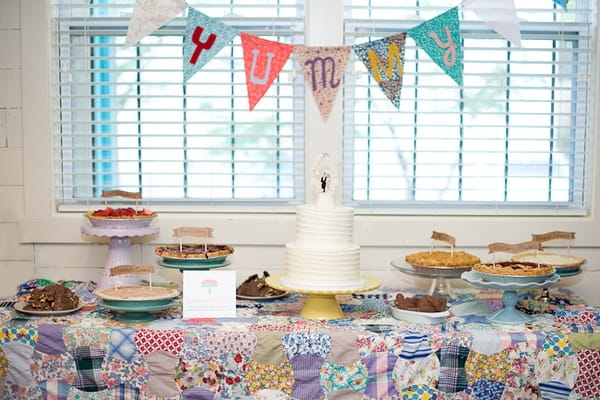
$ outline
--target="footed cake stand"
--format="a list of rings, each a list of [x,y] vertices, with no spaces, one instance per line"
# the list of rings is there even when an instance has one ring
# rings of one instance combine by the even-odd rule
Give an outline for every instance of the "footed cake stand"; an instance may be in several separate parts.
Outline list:
[[[99,289],[113,286],[117,283],[121,286],[139,286],[140,280],[138,275],[132,274],[114,276],[110,276],[110,271],[114,266],[131,264],[131,255],[130,250],[132,237],[153,235],[159,232],[159,226],[150,226],[122,229],[114,229],[94,226],[90,224],[83,224],[80,231],[85,234],[100,237],[109,237],[109,250],[106,263],[101,277],[100,278],[97,287]]]
[[[364,276],[360,276],[365,282],[363,286],[359,288],[344,289],[344,288],[328,290],[320,289],[295,288],[284,285],[281,280],[284,274],[279,274],[270,276],[266,278],[266,283],[273,288],[289,292],[308,294],[308,298],[299,315],[304,318],[318,320],[323,319],[330,320],[343,318],[344,314],[335,296],[338,294],[346,294],[359,293],[373,290],[378,288],[381,284],[377,279]]]
[[[556,283],[560,280],[560,276],[555,273],[551,275],[545,280],[541,282],[528,282],[524,283],[510,282],[504,282],[486,281],[475,271],[469,271],[462,274],[462,279],[476,286],[495,289],[500,289],[504,290],[502,300],[504,307],[498,311],[494,312],[487,316],[487,319],[492,322],[504,324],[512,324],[527,323],[532,321],[532,317],[516,309],[516,305],[518,301],[518,295],[517,290],[523,290],[542,289],[550,286]]]

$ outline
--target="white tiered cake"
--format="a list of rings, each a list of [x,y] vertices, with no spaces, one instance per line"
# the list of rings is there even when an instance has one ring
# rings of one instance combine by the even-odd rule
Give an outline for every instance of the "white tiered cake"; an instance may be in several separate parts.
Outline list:
[[[280,281],[289,288],[315,290],[346,290],[362,288],[366,282],[360,276],[360,247],[353,242],[354,221],[354,212],[353,208],[337,205],[333,196],[332,177],[328,172],[322,172],[324,178],[321,182],[321,190],[314,204],[298,206],[296,217],[296,235],[295,242],[286,244],[286,254],[285,273]]]

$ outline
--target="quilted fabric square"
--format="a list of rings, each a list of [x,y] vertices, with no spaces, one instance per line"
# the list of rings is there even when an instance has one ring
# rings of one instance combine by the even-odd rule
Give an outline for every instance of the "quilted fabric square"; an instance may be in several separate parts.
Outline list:
[[[255,394],[260,391],[269,389],[278,391],[290,395],[295,381],[293,374],[292,366],[289,360],[286,359],[279,364],[271,364],[261,363],[255,360],[249,360],[248,364],[248,368],[245,376],[247,388],[251,393]]]
[[[181,330],[164,330],[138,329],[134,336],[134,341],[140,354],[145,355],[149,354],[154,351],[161,351],[178,356],[181,352],[183,348],[183,334]]]
[[[367,385],[364,392],[371,397],[377,399],[395,395],[397,391],[393,383],[393,378],[392,373],[394,366],[399,358],[393,354],[387,353],[377,353],[364,358],[368,371]]]
[[[473,390],[477,399],[496,400],[501,400],[505,385],[502,383],[497,381],[493,381],[486,379],[480,379],[473,386]]]
[[[114,399],[123,400],[142,400],[142,394],[140,388],[124,384],[119,384],[111,390]]]
[[[247,396],[249,393],[246,387],[245,373],[248,369],[248,358],[239,353],[226,353],[221,355],[220,360],[223,367],[220,385],[222,389],[219,394],[221,396],[225,398],[238,398]]]
[[[417,332],[408,332],[403,338],[403,345],[399,357],[407,360],[428,357],[432,353],[432,349],[431,345],[429,341],[429,335]]]
[[[204,388],[214,392],[221,390],[221,379],[224,369],[221,361],[215,357],[208,357],[195,360],[180,360],[174,371],[174,378],[180,388],[187,389],[198,387]]]
[[[456,341],[445,342],[436,354],[439,359],[439,364],[440,370],[438,384],[438,390],[445,392],[458,392],[464,390],[468,387],[466,376],[465,366],[470,350],[466,347],[461,345]]]
[[[320,399],[324,394],[321,388],[319,379],[320,375],[320,369],[324,361],[324,358],[311,354],[303,354],[295,357],[290,360],[292,365],[293,372],[295,379],[291,397],[304,400],[311,400]]]
[[[77,372],[73,386],[85,392],[95,392],[107,389],[106,383],[103,378],[102,369],[102,365],[105,355],[104,351],[94,348],[85,346],[87,347],[81,347],[71,350],[71,354],[75,360]]]
[[[508,379],[511,367],[508,352],[504,351],[489,355],[485,355],[472,351],[469,354],[465,363],[465,370],[468,383],[472,386],[479,380],[497,381],[503,383]]]
[[[568,400],[570,397],[571,389],[565,385],[559,382],[551,381],[546,382],[539,382],[539,388],[542,399],[547,400]]]
[[[349,364],[343,365],[325,361],[320,372],[320,380],[323,391],[328,395],[332,392],[343,390],[348,390],[355,391],[360,393],[364,392],[367,384],[368,370],[367,366],[364,360],[360,359],[357,361]]]
[[[264,331],[255,331],[257,343],[251,356],[251,359],[259,363],[264,364],[278,365],[284,361],[285,355],[281,343],[284,335],[282,332]]]
[[[111,329],[107,353],[110,358],[119,358],[129,362],[133,360],[138,354],[137,347],[134,338],[136,330],[135,328],[128,327],[124,328],[119,328]]]
[[[34,380],[39,383],[49,380],[58,379],[70,385],[74,384],[77,372],[76,369],[75,361],[70,353],[65,353],[54,355],[44,353],[34,350],[30,363],[30,370]]]
[[[16,341],[29,346],[35,346],[38,339],[38,332],[36,328],[22,327],[15,327],[17,328],[2,326],[0,329],[0,344]]]
[[[63,331],[63,339],[68,350],[74,349],[80,347],[93,347],[98,348],[105,352],[106,352],[110,336],[110,328],[106,327],[95,327],[91,329],[87,326],[68,326]]]
[[[206,340],[206,346],[212,354],[233,353],[239,353],[248,356],[253,352],[256,345],[256,336],[253,332],[243,331],[229,331],[221,329],[219,330],[207,332],[205,340]]]
[[[327,356],[327,361],[336,364],[348,364],[357,362],[360,358],[357,348],[357,335],[353,332],[343,332],[339,333],[333,333],[331,336],[332,345],[329,353]]]
[[[183,348],[180,356],[182,359],[186,359],[190,360],[199,358],[203,357],[207,357],[211,354],[206,341],[206,330],[185,330],[184,335]]]
[[[215,393],[207,389],[201,388],[190,388],[192,389],[187,389],[182,392],[183,400],[211,400],[215,397]]]
[[[311,332],[300,332],[296,333],[289,333],[284,335],[282,344],[285,354],[289,360],[296,356],[304,354],[313,354],[322,358],[326,358],[332,346],[331,336],[325,333]]]
[[[130,361],[126,361],[120,358],[115,358],[107,356],[102,365],[102,377],[107,386],[119,390],[125,387],[136,387],[144,390],[149,377],[149,371],[144,360],[140,358],[136,358]]]
[[[401,389],[413,387],[415,385],[422,385],[436,388],[440,371],[440,363],[438,357],[434,354],[426,358],[422,358],[410,360],[399,358],[396,363],[393,369],[392,376],[394,384],[397,390],[401,392]]]
[[[19,386],[26,388],[33,385],[33,379],[29,367],[29,359],[30,361],[33,353],[33,348],[18,341],[13,341],[0,345],[8,361],[8,372],[6,378],[6,383],[13,383]]]
[[[600,373],[600,350],[590,349],[578,351],[576,354],[579,370],[573,391],[578,395],[582,397],[595,399],[600,398],[600,391],[597,384]]]
[[[407,400],[437,399],[436,391],[433,389],[423,385],[411,385],[413,386],[406,387],[399,391],[398,395],[400,399]]]
[[[49,380],[42,382],[38,386],[42,393],[43,399],[54,400],[67,400],[69,392],[71,388],[71,384],[63,380],[57,379],[49,379]]]
[[[51,324],[41,324],[38,328],[38,340],[35,347],[36,351],[52,355],[64,353],[67,351],[62,335],[63,330],[67,325]]]

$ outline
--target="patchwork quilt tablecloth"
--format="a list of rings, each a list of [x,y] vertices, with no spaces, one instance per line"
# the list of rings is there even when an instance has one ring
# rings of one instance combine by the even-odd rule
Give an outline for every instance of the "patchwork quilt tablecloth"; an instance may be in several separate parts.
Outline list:
[[[156,319],[146,323],[122,323],[113,312],[97,306],[93,282],[67,282],[85,304],[82,310],[66,315],[37,317],[13,311],[11,300],[0,304],[0,399],[218,399],[287,400],[340,399],[600,399],[600,314],[565,289],[550,289],[550,300],[539,300],[536,292],[520,291],[518,308],[532,316],[531,323],[511,325],[490,323],[485,316],[502,307],[501,291],[473,288],[457,290],[457,297],[449,301],[451,316],[439,325],[416,324],[393,319],[387,306],[399,292],[410,296],[416,294],[410,289],[380,289],[366,293],[336,296],[344,314],[344,319],[316,321],[298,317],[307,296],[295,293],[270,301],[237,300],[237,318],[189,320],[181,319],[181,304],[156,314]],[[31,281],[23,284],[14,301],[24,299],[32,288],[48,282]]]

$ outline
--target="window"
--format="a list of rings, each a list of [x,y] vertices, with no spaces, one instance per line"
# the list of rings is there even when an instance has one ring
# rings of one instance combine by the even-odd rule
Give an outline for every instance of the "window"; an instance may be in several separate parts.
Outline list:
[[[182,54],[186,17],[182,15],[127,49],[124,45],[134,0],[75,2],[68,0],[57,0],[55,25],[56,105],[55,121],[58,132],[56,143],[58,179],[55,187],[61,206],[84,204],[100,197],[103,190],[121,189],[135,192],[142,190],[144,199],[150,199],[154,205],[162,203],[183,204],[192,202],[216,204],[237,203],[285,204],[303,198],[303,84],[291,74],[291,59],[254,111],[250,112],[248,106],[242,49],[239,36],[184,84]],[[303,38],[303,2],[267,0],[252,3],[230,0],[205,2],[197,10],[241,31],[283,43],[300,44]]]
[[[464,61],[463,86],[459,87],[408,35],[404,51],[404,72],[400,106],[397,110],[371,77],[357,66],[345,81],[344,146],[345,185],[344,200],[360,206],[376,208],[392,207],[419,212],[446,210],[493,212],[503,209],[507,212],[585,213],[590,206],[589,191],[591,142],[592,82],[592,24],[596,1],[572,0],[567,11],[549,1],[514,0],[521,28],[522,45],[517,47],[490,29],[472,12],[460,6],[459,13]],[[457,5],[455,1],[405,1],[401,2],[349,0],[345,8],[345,45],[362,43],[407,31]]]
[[[596,1],[570,0],[567,11],[550,1],[514,0],[521,26],[522,47],[516,47],[462,6],[459,10],[464,66],[464,86],[457,86],[408,35],[404,52],[404,75],[399,109],[391,103],[352,52],[341,93],[343,114],[327,124],[340,132],[339,158],[343,160],[343,201],[358,208],[398,214],[477,213],[586,215],[590,208],[594,73],[592,54]],[[189,207],[199,205],[289,205],[303,202],[307,188],[304,179],[321,134],[305,124],[305,108],[312,100],[293,56],[254,111],[248,111],[242,53],[239,37],[184,84],[182,66],[182,50],[186,19],[183,14],[131,48],[123,48],[134,0],[56,1],[54,62],[55,70],[55,192],[60,210],[99,199],[102,189],[141,190],[153,203]],[[451,0],[404,1],[345,0],[338,10],[343,17],[331,19],[343,32],[343,44],[349,46],[405,32],[459,4]],[[302,0],[263,0],[251,3],[240,0],[215,0],[189,5],[242,31],[272,40],[299,45],[304,43],[305,31],[313,30]]]

